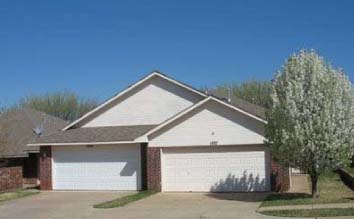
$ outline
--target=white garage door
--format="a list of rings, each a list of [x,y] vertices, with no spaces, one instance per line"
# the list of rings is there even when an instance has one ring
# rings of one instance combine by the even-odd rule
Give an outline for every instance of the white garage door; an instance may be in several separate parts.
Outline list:
[[[140,146],[135,144],[130,144],[128,145],[100,146],[87,147],[85,146],[61,146],[53,147],[53,189],[62,190],[139,190],[141,187],[141,181]]]
[[[171,148],[163,149],[162,154],[162,191],[179,191],[220,192],[236,192],[259,191],[268,191],[270,188],[269,157],[263,146],[218,146],[216,147],[201,147],[179,148]]]

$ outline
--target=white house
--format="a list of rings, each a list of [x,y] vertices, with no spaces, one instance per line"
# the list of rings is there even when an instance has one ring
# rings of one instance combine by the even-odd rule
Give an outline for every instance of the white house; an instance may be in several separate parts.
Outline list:
[[[67,126],[62,131],[46,137],[27,146],[40,146],[41,157],[40,170],[41,189],[50,190],[139,190],[148,189],[169,192],[179,191],[186,192],[192,191],[203,192],[250,192],[254,191],[287,190],[290,184],[288,169],[282,168],[271,160],[271,155],[263,143],[265,119],[259,112],[260,107],[250,104],[231,103],[207,94],[158,72],[153,72]]]

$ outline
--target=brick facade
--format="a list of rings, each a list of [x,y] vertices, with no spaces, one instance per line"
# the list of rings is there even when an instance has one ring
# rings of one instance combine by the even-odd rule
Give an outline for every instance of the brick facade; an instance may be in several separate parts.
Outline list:
[[[161,159],[160,148],[156,147],[148,147],[147,150],[147,189],[150,190],[157,191],[161,191]]]
[[[25,184],[38,185],[38,183],[39,179],[37,178],[23,178],[23,184]]]
[[[142,167],[142,190],[146,189],[156,191],[161,191],[161,147],[149,147],[145,144],[141,145]],[[52,190],[52,154],[50,146],[42,146],[40,149],[40,188],[42,190]],[[271,166],[271,190],[277,192],[283,192],[287,191],[290,187],[290,180],[289,169],[281,166],[276,162],[272,159]],[[20,176],[20,183],[22,186],[22,167],[18,167],[18,169],[21,172],[15,176]],[[0,176],[1,177],[1,171]],[[0,179],[1,184],[1,178]]]
[[[22,180],[23,182],[22,173],[22,166],[13,166],[11,167],[1,167],[0,170],[0,191],[10,190],[20,188],[22,188]]]
[[[276,162],[277,161],[272,160],[271,163],[271,190],[275,192],[285,192],[289,190],[290,188],[290,179],[289,168],[287,168],[283,167]]]
[[[39,172],[40,184],[40,189],[43,190],[52,190],[52,156],[51,147],[49,146],[41,146],[40,149],[40,168]]]

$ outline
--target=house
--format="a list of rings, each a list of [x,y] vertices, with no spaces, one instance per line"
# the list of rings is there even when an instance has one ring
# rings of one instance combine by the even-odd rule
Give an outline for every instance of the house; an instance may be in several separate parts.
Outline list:
[[[231,103],[202,92],[159,72],[153,72],[70,124],[60,132],[41,138],[37,141],[28,145],[30,147],[40,147],[40,168],[41,190],[152,190],[170,192],[178,191],[183,192],[245,192],[254,191],[287,190],[290,184],[289,169],[281,167],[272,161],[270,153],[264,145],[264,109],[249,103]]]
[[[0,159],[2,162],[0,169],[0,191],[10,189],[21,187],[22,183],[29,184],[37,184],[38,179],[39,159],[39,147],[27,147],[27,144],[36,140],[42,136],[50,135],[64,128],[68,123],[60,119],[32,109],[22,108],[24,109],[15,109],[4,112],[0,116]]]

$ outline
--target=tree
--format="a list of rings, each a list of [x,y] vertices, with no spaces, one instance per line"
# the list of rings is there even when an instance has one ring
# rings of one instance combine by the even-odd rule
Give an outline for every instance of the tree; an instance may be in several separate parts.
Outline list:
[[[20,107],[25,107],[35,109],[68,121],[72,121],[80,117],[84,114],[97,106],[97,102],[94,100],[80,97],[74,93],[68,92],[57,92],[48,94],[36,96],[30,96],[25,98],[20,101]]]
[[[235,96],[242,99],[252,103],[258,105],[262,106],[266,108],[269,108],[271,104],[271,96],[270,98],[271,90],[271,82],[269,81],[251,80],[241,83],[234,83],[222,85],[220,85],[215,88],[210,90],[210,92],[222,97],[227,97],[228,95],[228,89],[230,89],[231,93],[231,97]]]
[[[354,107],[353,88],[352,84],[341,70],[335,69],[322,58],[313,51],[306,51],[304,50],[297,54],[292,55],[276,75],[272,85],[272,105],[267,115],[266,136],[268,145],[274,158],[281,164],[302,169],[307,171],[311,179],[312,197],[317,197],[317,184],[318,178],[323,171],[333,170],[348,161],[351,155],[351,151],[353,144]]]

